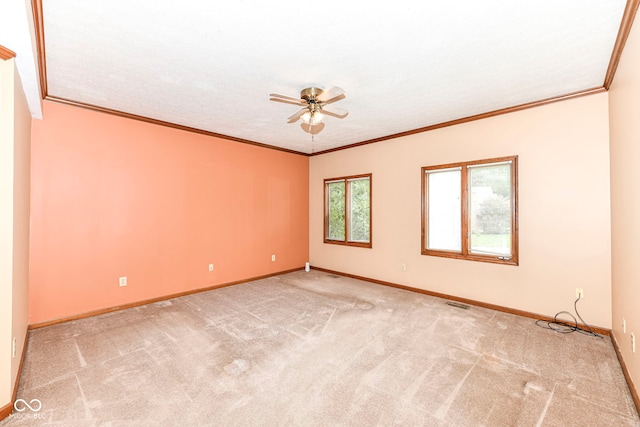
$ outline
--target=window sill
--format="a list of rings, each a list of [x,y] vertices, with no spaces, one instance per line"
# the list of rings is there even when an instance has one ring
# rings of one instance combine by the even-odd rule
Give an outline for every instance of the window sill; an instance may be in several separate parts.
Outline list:
[[[485,255],[471,254],[467,254],[444,251],[426,250],[422,249],[422,255],[432,256],[473,261],[507,265],[518,266],[519,264],[517,257],[513,256],[508,259],[500,259],[500,256],[494,255],[489,256]]]
[[[350,246],[366,248],[372,248],[372,243],[370,242],[367,243],[363,242],[350,242],[331,240],[325,239],[324,242],[326,244],[332,244],[344,246]]]

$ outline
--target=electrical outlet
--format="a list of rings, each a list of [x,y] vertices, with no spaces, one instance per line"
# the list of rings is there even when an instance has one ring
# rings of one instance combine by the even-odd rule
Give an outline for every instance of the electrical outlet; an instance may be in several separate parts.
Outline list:
[[[626,334],[626,321],[624,317],[622,319],[622,325],[623,333]]]
[[[125,276],[119,278],[119,286],[122,287],[127,286],[127,277]]]
[[[584,297],[584,292],[582,288],[576,288],[576,298],[581,299],[585,298]]]
[[[271,261],[274,262],[276,261],[276,256],[274,253],[271,257]]]
[[[406,271],[406,264],[402,263],[400,265],[400,270],[402,271]]]
[[[214,264],[210,263],[208,266],[208,271],[210,272],[214,271]]]
[[[17,342],[16,337],[13,337],[12,344],[12,358],[15,358],[16,356],[17,346]]]
[[[631,345],[632,353],[635,353],[636,351],[636,345],[635,336],[632,332],[630,335],[631,339]]]

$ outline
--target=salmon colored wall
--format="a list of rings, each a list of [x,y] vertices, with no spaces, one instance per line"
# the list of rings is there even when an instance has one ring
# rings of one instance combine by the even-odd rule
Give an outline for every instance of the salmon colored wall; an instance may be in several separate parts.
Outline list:
[[[50,102],[44,102],[44,119],[33,123],[30,323],[36,323],[143,300],[301,267],[308,258],[308,157],[183,131]],[[119,276],[128,276],[128,287],[118,287]],[[214,272],[208,272],[208,263],[214,263]]]
[[[312,265],[338,271],[551,316],[562,310],[572,311],[576,287],[584,288],[585,298],[579,305],[580,313],[587,322],[608,329],[611,325],[610,214],[609,195],[608,100],[606,92],[377,143],[312,157],[310,163],[310,261]],[[425,166],[506,156],[519,155],[519,266],[509,266],[421,255],[421,167]],[[372,249],[323,244],[323,178],[373,173]],[[406,264],[406,271],[400,271],[400,263]]]
[[[612,256],[613,334],[618,344],[636,390],[640,392],[640,266],[638,254],[638,246],[640,239],[640,76],[640,25],[637,17],[623,51],[614,80],[609,91],[611,143],[612,243]],[[636,354],[631,351],[631,332],[636,336]],[[622,330],[623,317],[626,321],[626,333]]]

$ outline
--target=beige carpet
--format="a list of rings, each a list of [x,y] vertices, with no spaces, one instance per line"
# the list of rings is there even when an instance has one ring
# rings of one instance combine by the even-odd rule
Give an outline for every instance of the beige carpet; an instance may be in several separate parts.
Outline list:
[[[18,397],[29,403],[38,398],[42,406],[36,413],[25,407],[0,423],[1,427],[29,425],[64,426],[572,426],[640,426],[640,422],[609,338],[598,338],[577,333],[563,334],[537,327],[533,320],[477,307],[466,310],[446,305],[444,300],[311,270],[310,274],[302,271],[31,331]]]

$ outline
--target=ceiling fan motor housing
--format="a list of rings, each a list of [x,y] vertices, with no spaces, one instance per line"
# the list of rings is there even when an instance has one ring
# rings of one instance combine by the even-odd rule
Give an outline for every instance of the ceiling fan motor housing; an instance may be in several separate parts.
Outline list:
[[[321,94],[325,92],[321,89],[314,87],[309,87],[311,88],[306,88],[301,91],[301,99],[303,99],[307,101],[307,102],[311,102],[315,103],[316,101],[316,97],[321,95]]]

